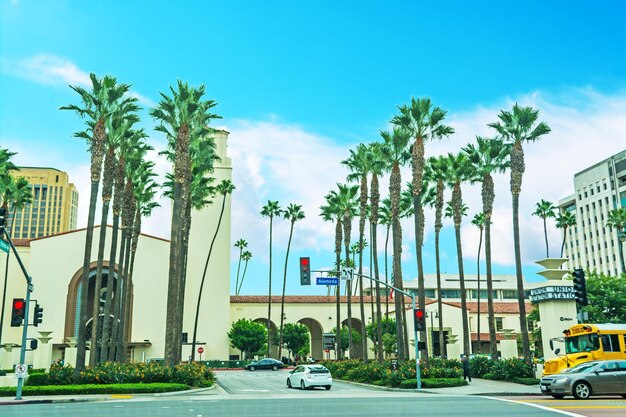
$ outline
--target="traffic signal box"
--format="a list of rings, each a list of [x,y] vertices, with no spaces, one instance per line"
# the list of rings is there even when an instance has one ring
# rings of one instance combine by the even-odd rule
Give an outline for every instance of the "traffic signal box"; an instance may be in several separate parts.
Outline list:
[[[4,233],[4,228],[6,221],[7,215],[7,211],[5,207],[0,207],[0,237],[3,237]]]
[[[35,305],[34,312],[34,317],[33,324],[36,328],[41,322],[42,324],[43,313],[43,309],[37,302]]]
[[[301,285],[311,285],[310,270],[310,258],[308,257],[300,257],[300,277]]]
[[[587,296],[586,284],[584,271],[581,269],[575,269],[573,272],[573,284],[575,295],[575,300],[577,304],[581,306],[585,306],[589,304]]]
[[[25,303],[24,299],[20,298],[15,298],[17,299],[13,299],[12,307],[11,322],[11,327],[20,327],[23,321],[25,310]]]
[[[414,316],[414,322],[415,330],[418,331],[425,331],[426,329],[426,317],[425,310],[423,309],[415,309],[413,310]]]

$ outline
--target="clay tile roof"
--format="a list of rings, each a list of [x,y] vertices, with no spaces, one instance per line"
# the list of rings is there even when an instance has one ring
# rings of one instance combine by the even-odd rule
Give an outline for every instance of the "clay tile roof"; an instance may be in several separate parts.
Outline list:
[[[79,232],[86,230],[86,228],[81,228],[68,231],[53,234],[36,238],[31,239],[28,241],[32,241],[41,240],[64,235]],[[167,239],[163,238],[143,233],[140,233],[140,235],[154,239],[166,242],[171,242]],[[98,228],[101,226],[99,225],[95,225],[94,228]],[[107,225],[108,228],[112,229],[112,225]]]
[[[300,303],[336,303],[336,296],[322,296],[300,295],[285,295],[285,303],[291,303],[295,304]],[[268,303],[268,296],[258,295],[241,295],[239,296],[230,296],[231,303]],[[272,303],[281,303],[281,296],[272,296]],[[345,296],[340,296],[341,303],[347,303],[349,297]],[[359,296],[352,296],[352,303],[359,303]],[[369,303],[371,298],[368,295],[363,297],[364,302]]]
[[[519,314],[519,307],[517,302],[494,302],[494,313],[501,314]],[[478,302],[467,302],[467,308],[468,312],[474,313],[478,312]],[[487,302],[481,302],[480,309],[480,313],[488,313],[488,307]],[[445,304],[461,308],[461,302],[445,302]],[[526,311],[529,312],[532,308],[531,302],[526,302]]]
[[[14,246],[19,247],[30,247],[30,240],[28,239],[13,239],[13,242]]]

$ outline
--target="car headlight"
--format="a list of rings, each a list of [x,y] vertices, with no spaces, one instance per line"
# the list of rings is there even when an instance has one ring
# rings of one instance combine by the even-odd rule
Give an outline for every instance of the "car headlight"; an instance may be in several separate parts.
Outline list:
[[[566,383],[570,381],[570,378],[568,377],[559,377],[560,378],[556,378],[554,381],[555,384],[561,384]]]

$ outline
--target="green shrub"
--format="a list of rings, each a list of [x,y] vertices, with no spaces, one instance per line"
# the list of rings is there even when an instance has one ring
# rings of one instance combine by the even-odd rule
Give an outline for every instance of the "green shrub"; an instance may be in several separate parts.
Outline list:
[[[516,377],[518,378],[514,378],[512,382],[525,385],[539,385],[540,381],[539,379],[535,378],[524,378]]]
[[[483,375],[484,380],[485,379],[494,380],[502,380],[502,378],[498,377],[500,376],[493,373],[487,373]]]
[[[65,366],[58,363],[52,365],[48,374],[49,378],[49,385],[67,385],[73,383],[74,369],[70,364]]]
[[[114,394],[137,393],[157,393],[187,390],[191,387],[183,384],[167,383],[144,384],[140,383],[138,384],[129,384],[77,385],[47,386],[25,386],[23,389],[23,395],[70,395],[93,394]],[[16,392],[16,387],[0,387],[0,396],[15,396]]]
[[[421,380],[422,388],[437,388],[454,387],[463,386],[467,385],[467,382],[460,378],[430,378]],[[400,388],[411,389],[415,389],[417,385],[416,379],[411,379],[402,381]]]
[[[532,366],[527,364],[523,359],[513,359],[509,359],[496,361],[491,372],[497,376],[499,380],[513,381],[514,378],[534,378],[534,371]]]
[[[496,362],[485,356],[477,356],[470,358],[470,366],[471,376],[477,378],[483,378],[484,374],[491,373],[495,363]]]
[[[32,386],[42,386],[49,385],[50,383],[48,374],[44,373],[31,373],[33,374],[29,374],[27,379],[25,385]]]

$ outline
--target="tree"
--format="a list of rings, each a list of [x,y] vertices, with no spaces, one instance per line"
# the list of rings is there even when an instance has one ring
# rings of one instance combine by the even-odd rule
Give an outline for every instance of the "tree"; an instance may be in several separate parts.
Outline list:
[[[384,353],[387,355],[390,355],[397,351],[397,338],[393,335],[389,333],[385,333],[382,338],[383,344]]]
[[[540,315],[538,306],[533,306],[527,317],[529,323],[533,323],[535,324],[531,332],[531,343],[534,347],[535,357],[542,357],[544,356],[542,343],[541,328],[537,323],[540,323]]]
[[[74,135],[87,141],[91,155],[91,163],[90,167],[91,183],[90,198],[81,282],[82,288],[87,289],[89,284],[90,263],[98,193],[101,176],[104,149],[107,132],[107,126],[112,115],[127,103],[132,103],[138,99],[130,97],[125,97],[131,86],[127,84],[118,84],[116,78],[109,76],[99,79],[94,73],[90,74],[91,87],[90,91],[78,86],[69,86],[80,95],[82,106],[74,105],[62,106],[60,110],[70,110],[75,112],[82,118],[86,118],[87,129]],[[85,369],[86,345],[86,326],[89,315],[87,307],[88,299],[88,291],[81,292],[76,361],[75,376]]]
[[[614,228],[618,235],[619,241],[621,242],[623,237],[626,232],[626,208],[619,208],[611,210],[608,214],[606,226],[613,230]],[[618,248],[619,246],[621,256],[622,272],[626,274],[626,260],[624,259],[624,255],[621,243],[618,243]]]
[[[352,343],[358,344],[361,343],[361,335],[356,329],[352,329],[351,336],[348,328],[345,326],[341,328],[340,337],[340,356],[343,357],[344,352],[349,349],[350,344],[350,340],[352,340]],[[337,328],[332,328],[331,332],[335,333]]]
[[[248,244],[244,239],[239,239],[234,245],[234,247],[239,249],[239,258],[236,276],[236,279],[235,292],[237,296],[237,291],[239,286],[239,282],[240,270],[243,254],[244,249],[247,248]]]
[[[232,347],[240,350],[247,359],[263,350],[267,335],[267,331],[264,325],[260,323],[245,319],[241,319],[231,325],[231,329],[227,334],[230,340],[230,343]]]
[[[279,216],[282,212],[279,205],[278,201],[274,201],[268,200],[267,204],[262,207],[262,211],[259,213],[264,217],[268,217],[270,221],[269,224],[269,258],[268,299],[268,308],[267,331],[268,338],[267,343],[268,355],[269,355],[271,344],[270,336],[271,326],[271,309],[272,279],[272,248],[273,226],[273,220],[275,216]]]
[[[194,326],[192,344],[192,356],[191,360],[194,362],[195,358],[197,335],[197,329],[199,317],[202,294],[207,271],[212,252],[221,224],[226,203],[226,197],[234,192],[235,187],[230,180],[222,180],[220,184],[216,188],[218,194],[222,196],[222,202],[217,225],[208,252],[198,293],[198,297],[194,322]]]
[[[281,348],[283,344],[290,353],[290,357],[294,354],[300,355],[300,351],[309,344],[309,331],[306,325],[298,323],[285,323],[282,334]],[[281,357],[279,353],[279,358]]]
[[[587,272],[586,285],[589,304],[582,309],[589,313],[589,323],[626,323],[626,297],[623,296],[626,294],[626,274],[622,273],[619,277],[613,277],[595,272]]]
[[[400,166],[409,161],[410,155],[407,149],[411,134],[409,131],[400,127],[394,127],[392,132],[380,132],[384,142],[381,148],[381,154],[386,164],[386,170],[390,172],[389,192],[391,203],[391,216],[393,243],[393,266],[392,271],[394,279],[394,286],[402,290],[403,285],[401,261],[402,247],[402,231],[399,219],[400,215],[400,205],[402,181],[401,177]],[[400,296],[395,298],[395,308],[398,344],[398,353],[401,360],[406,359],[408,352],[408,342],[405,337],[403,329],[404,327],[404,297]]]
[[[239,295],[244,281],[247,269],[248,263],[252,258],[252,253],[249,251],[244,251],[242,255],[242,258],[245,263],[244,264],[244,270],[242,274],[242,277],[240,282],[239,287],[236,292],[236,295]]]
[[[378,334],[377,323],[371,322],[366,326],[367,335],[374,343],[378,343],[378,340],[382,340],[385,334],[389,334],[393,335],[395,339],[396,332],[395,321],[393,318],[388,318],[386,317],[382,319],[382,332],[381,339],[378,338]]]
[[[302,206],[295,204],[289,204],[283,214],[284,219],[290,221],[290,230],[287,248],[285,257],[284,274],[282,290],[281,302],[280,325],[279,335],[280,334],[278,357],[281,358],[284,335],[283,334],[284,312],[285,295],[287,275],[287,269],[290,250],[294,226],[296,222],[305,218],[305,214],[302,210]],[[289,349],[296,352],[299,349]]]
[[[168,366],[174,366],[180,362],[182,353],[181,339],[182,327],[182,316],[184,305],[186,259],[192,199],[193,163],[192,150],[197,146],[196,142],[209,136],[212,131],[209,127],[210,120],[220,117],[210,112],[217,102],[203,99],[205,92],[205,86],[193,87],[178,80],[177,89],[170,87],[171,97],[162,93],[160,102],[149,113],[159,123],[155,129],[165,134],[168,141],[168,147],[173,156],[172,199],[172,215],[168,281],[168,289],[165,344],[165,361]],[[195,175],[204,175],[204,171]]]
[[[531,214],[539,217],[543,220],[544,234],[545,241],[546,247],[546,257],[549,258],[549,249],[547,233],[547,229],[546,218],[555,218],[555,207],[551,202],[541,199],[541,201],[536,203],[536,210]]]
[[[481,182],[482,212],[484,216],[485,248],[488,308],[488,322],[490,346],[490,354],[492,358],[497,358],[497,348],[495,318],[493,298],[493,282],[491,252],[491,221],[495,196],[495,188],[492,174],[504,172],[509,165],[509,150],[502,140],[495,138],[489,138],[477,137],[477,145],[469,144],[463,150],[476,173],[472,178],[472,182]]]
[[[513,231],[519,309],[520,317],[520,330],[522,337],[523,353],[526,363],[531,364],[530,349],[527,326],[524,287],[521,262],[521,249],[519,227],[519,196],[521,192],[522,180],[525,169],[523,143],[528,142],[534,142],[550,132],[549,126],[545,122],[536,123],[540,112],[530,107],[520,107],[516,102],[511,111],[501,111],[498,117],[501,120],[488,125],[496,130],[505,142],[511,145],[510,152],[510,167],[511,171],[510,186],[512,197]]]
[[[388,246],[391,224],[392,224],[391,213],[391,202],[389,198],[384,198],[379,209],[379,215],[380,223],[386,227],[386,233],[384,254],[385,288],[385,317],[388,317],[389,313],[389,289],[388,284],[389,284],[388,261]]]
[[[477,313],[477,337],[478,353],[481,354],[481,335],[480,330],[481,298],[481,286],[480,263],[480,257],[482,245],[483,238],[483,234],[485,223],[485,218],[484,213],[480,212],[475,215],[472,220],[471,223],[479,229],[479,242],[477,254],[477,306],[478,304]]]
[[[563,230],[563,238],[561,247],[560,256],[563,257],[563,253],[565,245],[567,234],[567,230],[568,228],[576,225],[576,219],[575,212],[571,211],[565,211],[557,214],[556,217],[556,227]]]

